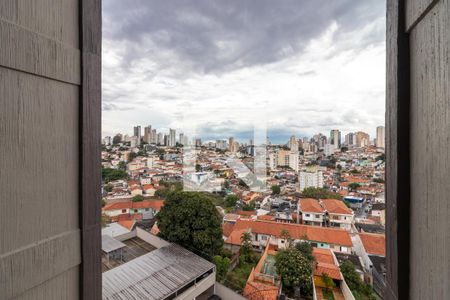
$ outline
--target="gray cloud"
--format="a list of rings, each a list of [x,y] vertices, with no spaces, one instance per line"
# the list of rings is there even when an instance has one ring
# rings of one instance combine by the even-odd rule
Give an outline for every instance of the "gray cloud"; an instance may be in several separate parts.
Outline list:
[[[281,0],[276,2],[269,0],[246,1],[238,0],[197,0],[193,1],[179,0],[168,1],[144,0],[125,1],[110,0],[104,2],[104,38],[108,40],[126,42],[123,64],[124,68],[130,67],[138,58],[165,55],[172,57],[173,61],[159,61],[159,68],[170,67],[173,63],[181,64],[195,72],[220,74],[225,71],[251,66],[271,63],[301,52],[310,40],[321,34],[335,21],[339,27],[335,39],[345,39],[354,31],[362,28],[370,22],[383,15],[385,3],[379,0]],[[364,48],[369,44],[384,41],[384,32],[375,30],[357,46]]]

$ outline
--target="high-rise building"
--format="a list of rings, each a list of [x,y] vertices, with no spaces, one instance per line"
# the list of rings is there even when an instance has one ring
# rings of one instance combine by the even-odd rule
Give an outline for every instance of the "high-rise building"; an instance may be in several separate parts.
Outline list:
[[[298,141],[297,140],[294,134],[293,136],[291,136],[288,142],[288,148],[292,151],[298,151],[299,149]]]
[[[163,132],[162,134],[161,132],[157,134],[157,138],[156,143],[160,145],[164,145],[164,137]]]
[[[184,141],[184,133],[180,133],[179,136],[179,143],[180,145],[184,145],[185,144]]]
[[[149,143],[156,144],[157,144],[157,133],[156,129],[152,129],[151,134],[151,142]]]
[[[376,147],[379,148],[385,148],[385,127],[383,126],[378,126],[376,129]]]
[[[334,149],[340,149],[341,145],[341,133],[339,130],[335,129],[334,129],[330,131],[330,143],[328,143],[332,145],[336,148]]]
[[[133,136],[137,137],[137,143],[138,147],[140,145],[141,137],[141,126],[139,125],[137,126],[135,126],[134,129],[134,134]]]
[[[112,136],[106,136],[103,140],[103,144],[106,145],[111,145],[112,140],[111,137]]]
[[[354,133],[347,133],[349,134],[345,135],[345,144],[349,147],[355,146],[356,142],[355,135]]]
[[[323,175],[322,171],[315,170],[317,171],[301,171],[299,174],[299,178],[300,192],[309,187],[322,188],[323,186]]]
[[[232,150],[234,150],[234,137],[229,137],[229,143],[228,141],[229,146],[228,144],[229,149],[227,149],[231,152],[236,152]]]
[[[202,142],[200,138],[196,138],[195,141],[195,147],[201,147],[202,146]]]
[[[360,131],[355,133],[356,146],[359,147],[365,147],[369,145],[370,143],[370,139],[369,134]]]
[[[144,142],[149,143],[147,144],[151,143],[151,136],[152,128],[150,124],[149,126],[145,127],[144,130],[144,136],[143,138]]]
[[[174,129],[170,129],[168,140],[168,143],[164,145],[171,147],[174,147],[176,144],[176,130]]]

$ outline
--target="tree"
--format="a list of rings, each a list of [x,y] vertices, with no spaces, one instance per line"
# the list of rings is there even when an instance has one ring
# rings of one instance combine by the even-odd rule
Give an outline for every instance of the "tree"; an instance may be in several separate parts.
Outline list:
[[[242,209],[242,210],[247,211],[251,211],[255,210],[255,206],[254,202],[252,202],[248,204],[246,203],[245,203]]]
[[[285,250],[278,251],[278,252],[275,258],[275,265],[278,273],[281,277],[283,284],[287,289],[292,291],[296,288],[299,288],[302,295],[312,295],[312,286],[311,282],[312,270],[312,266],[310,262],[303,256],[301,252],[294,247],[292,247]]]
[[[219,255],[215,255],[213,258],[213,261],[216,266],[216,271],[217,277],[219,281],[223,280],[225,278],[230,266],[230,259],[227,257],[223,257]]]
[[[273,185],[271,186],[272,194],[277,195],[281,193],[281,189],[279,185]]]
[[[118,134],[114,136],[113,139],[113,143],[114,145],[118,144],[122,142],[122,136],[119,134]]]
[[[202,168],[200,164],[196,164],[195,167],[196,172],[201,172]]]
[[[107,192],[111,192],[113,188],[113,185],[112,184],[108,184],[104,186],[104,190]]]
[[[305,258],[312,263],[315,259],[312,253],[312,246],[307,242],[300,242],[295,245],[295,248],[300,251]]]
[[[337,199],[341,201],[342,197],[341,195],[337,193],[331,192],[323,188],[308,187],[303,190],[302,195],[302,196],[306,198],[325,199]]]
[[[367,284],[362,281],[359,275],[356,271],[354,265],[350,261],[346,261],[341,264],[340,269],[343,276],[348,286],[357,300],[367,299],[372,300],[376,298],[372,290],[371,286]]]
[[[114,169],[110,168],[103,168],[102,171],[102,178],[105,183],[121,179],[126,179],[128,175],[127,174],[125,171],[121,170]]]
[[[138,154],[134,152],[130,152],[128,155],[128,162],[132,162],[134,158],[135,158],[139,155]]]
[[[333,280],[333,279],[329,277],[327,273],[322,273],[321,275],[321,279],[325,286],[325,289],[328,290],[332,289],[332,288],[336,287],[336,285]]]
[[[237,202],[239,199],[239,197],[233,194],[230,194],[232,195],[228,195],[225,199],[225,201],[224,203],[225,207],[235,207]]]
[[[360,184],[356,182],[353,182],[348,185],[348,186],[351,192],[352,191],[356,191],[358,188],[359,186],[360,188]]]
[[[127,165],[126,167],[126,162],[124,161],[120,161],[118,165],[118,169],[121,170],[126,171]]]
[[[240,254],[239,258],[241,263],[254,263],[257,259],[256,255],[253,248],[251,240],[251,233],[247,231],[241,235],[241,240],[242,244],[240,250]]]
[[[165,200],[164,206],[156,216],[160,232],[159,235],[170,242],[176,243],[189,249],[193,249],[202,253],[206,258],[211,259],[215,255],[220,253],[223,245],[222,230],[221,224],[222,220],[214,204],[211,196],[206,193],[176,191],[168,194]]]
[[[133,202],[141,202],[145,199],[144,198],[143,196],[138,194],[139,195],[135,195],[132,199]]]

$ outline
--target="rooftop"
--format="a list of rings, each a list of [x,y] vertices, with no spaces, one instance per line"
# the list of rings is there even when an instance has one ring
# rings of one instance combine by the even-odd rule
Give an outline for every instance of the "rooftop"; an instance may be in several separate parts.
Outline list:
[[[207,261],[181,247],[171,243],[170,245],[160,248],[137,258],[112,270],[103,273],[103,299],[165,299],[169,297],[181,288],[214,269],[214,264]]]
[[[102,272],[105,272],[109,270],[113,269],[141,256],[150,252],[156,249],[155,247],[149,244],[138,237],[134,237],[130,239],[126,240],[122,242],[116,240],[109,236],[103,235],[102,238],[102,249],[110,246],[103,245],[104,237],[108,237],[124,246],[120,248],[123,249],[121,258],[107,257],[106,253],[108,253],[115,250],[108,251],[102,254]]]

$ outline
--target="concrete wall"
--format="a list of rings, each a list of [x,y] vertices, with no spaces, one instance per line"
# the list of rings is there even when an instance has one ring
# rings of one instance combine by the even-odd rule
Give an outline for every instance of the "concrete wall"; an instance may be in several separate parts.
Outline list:
[[[223,299],[244,300],[247,300],[242,295],[238,294],[232,290],[220,283],[216,282],[215,285],[215,294],[222,298]]]
[[[407,20],[410,36],[410,116],[411,200],[411,248],[410,257],[411,299],[449,299],[450,295],[450,184],[450,21],[450,0],[433,1],[429,0],[408,0],[407,5]]]
[[[81,7],[83,0],[37,0],[33,1],[13,0],[1,0],[0,8],[0,192],[0,299],[79,299],[83,296],[84,270],[98,279],[89,281],[99,286],[100,263],[92,263],[90,267],[82,268],[85,250],[91,245],[94,250],[101,241],[82,244],[85,239],[85,230],[90,230],[90,237],[99,237],[100,229],[96,207],[100,207],[100,202],[85,207],[85,188],[80,179],[84,173],[80,167],[85,156],[92,155],[90,165],[99,169],[100,163],[95,141],[91,150],[81,147],[81,136],[85,146],[91,146],[91,138],[100,133],[99,127],[81,133],[88,118],[81,113],[82,109],[97,120],[90,125],[100,124],[100,107],[90,110],[84,87],[94,79],[100,80],[100,62],[91,65],[90,78],[85,77],[82,68],[85,50],[84,46],[99,44],[100,36],[90,35],[92,43],[81,42],[90,29],[89,16]],[[95,198],[100,192],[99,171],[90,173],[91,187],[98,189],[90,194]],[[99,1],[95,0],[83,7],[93,13],[98,13]],[[92,102],[100,104],[99,89],[96,97],[91,97]],[[88,216],[82,212],[85,208],[93,212]],[[91,256],[96,262],[95,251],[91,251]],[[91,299],[98,299],[100,294],[96,293]],[[95,21],[100,25],[100,13]]]

